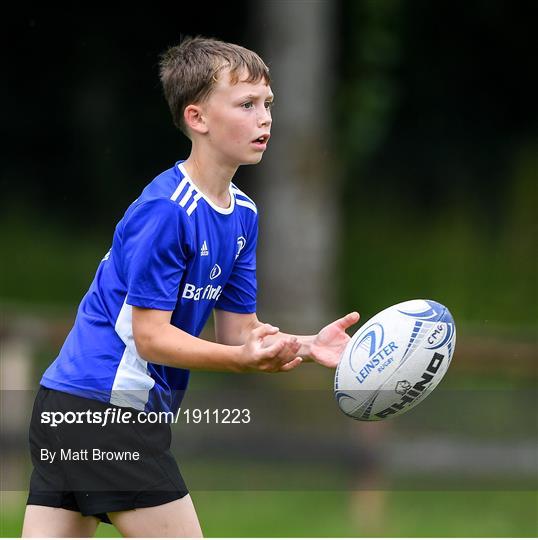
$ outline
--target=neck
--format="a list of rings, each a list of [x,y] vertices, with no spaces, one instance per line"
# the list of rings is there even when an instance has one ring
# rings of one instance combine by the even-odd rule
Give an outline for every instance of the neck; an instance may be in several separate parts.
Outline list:
[[[188,158],[183,164],[188,174],[192,180],[205,196],[218,206],[225,208],[229,207],[230,203],[229,187],[233,177],[237,170],[237,167],[229,166],[220,163],[206,152],[203,157],[193,148]]]

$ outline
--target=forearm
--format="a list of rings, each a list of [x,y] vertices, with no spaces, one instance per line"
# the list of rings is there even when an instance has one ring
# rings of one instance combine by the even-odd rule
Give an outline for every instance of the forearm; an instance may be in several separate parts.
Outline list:
[[[164,323],[146,335],[137,336],[136,344],[139,354],[147,361],[172,367],[197,370],[241,372],[243,369],[240,346],[232,346],[215,343],[192,336],[168,323]]]

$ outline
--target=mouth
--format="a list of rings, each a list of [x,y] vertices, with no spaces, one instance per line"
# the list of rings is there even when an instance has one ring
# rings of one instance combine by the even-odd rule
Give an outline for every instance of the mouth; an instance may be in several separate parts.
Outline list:
[[[267,143],[271,135],[267,133],[260,136],[252,141],[252,144],[256,146],[258,149],[265,150],[267,146]]]

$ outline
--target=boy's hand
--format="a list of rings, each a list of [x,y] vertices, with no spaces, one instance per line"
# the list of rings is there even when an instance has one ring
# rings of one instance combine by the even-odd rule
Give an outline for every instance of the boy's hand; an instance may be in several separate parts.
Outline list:
[[[279,329],[269,324],[263,324],[252,330],[242,348],[242,371],[253,371],[272,372],[289,371],[295,368],[301,364],[303,358],[296,356],[301,346],[296,337],[290,336],[279,339],[270,345],[264,347],[263,342],[264,338],[278,333]]]
[[[357,312],[352,312],[342,318],[337,320],[323,328],[314,338],[310,346],[309,356],[316,362],[328,368],[336,368],[343,352],[350,338],[346,332],[346,329],[357,323],[360,317]]]

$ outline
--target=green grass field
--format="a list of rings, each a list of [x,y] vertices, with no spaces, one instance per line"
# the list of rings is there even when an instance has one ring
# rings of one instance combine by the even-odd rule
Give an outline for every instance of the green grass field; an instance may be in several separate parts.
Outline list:
[[[360,536],[425,537],[534,537],[538,535],[537,492],[472,492],[451,491],[445,492],[365,492],[353,499],[349,492],[268,492],[254,491],[236,492],[214,491],[210,492],[196,492],[192,494],[205,535],[211,537],[279,537],[283,536],[338,537]],[[20,537],[24,505],[24,494],[20,494],[19,500],[3,501],[1,515],[1,537]],[[97,537],[119,537],[113,526],[101,524],[97,532]]]

